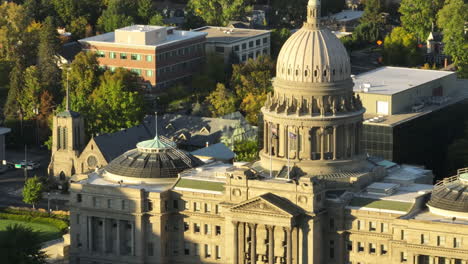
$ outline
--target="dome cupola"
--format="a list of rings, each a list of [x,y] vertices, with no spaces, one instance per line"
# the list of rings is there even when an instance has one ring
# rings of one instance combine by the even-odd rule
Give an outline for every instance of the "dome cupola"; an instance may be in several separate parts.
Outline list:
[[[314,83],[333,82],[345,80],[350,77],[350,61],[346,49],[338,38],[329,30],[320,26],[320,0],[310,0],[308,3],[307,19],[302,28],[292,35],[284,44],[279,54],[277,62],[277,79],[306,83]]]

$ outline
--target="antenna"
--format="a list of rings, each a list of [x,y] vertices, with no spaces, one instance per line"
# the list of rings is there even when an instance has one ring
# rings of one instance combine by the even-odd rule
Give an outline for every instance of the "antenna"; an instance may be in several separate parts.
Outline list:
[[[69,107],[70,109],[69,104],[69,80],[68,76],[69,74],[69,70],[67,70],[67,81],[66,96],[66,111],[68,111],[70,110]]]
[[[155,114],[155,139],[158,139],[158,116],[156,111]]]

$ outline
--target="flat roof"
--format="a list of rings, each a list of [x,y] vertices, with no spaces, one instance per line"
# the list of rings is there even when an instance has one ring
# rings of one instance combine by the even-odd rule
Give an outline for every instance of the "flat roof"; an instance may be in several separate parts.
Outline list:
[[[228,43],[232,43],[243,40],[247,38],[258,36],[271,33],[269,30],[243,29],[241,28],[217,27],[207,26],[192,30],[195,32],[203,32],[207,33],[207,42],[215,42]]]
[[[144,25],[130,25],[132,26],[123,27],[125,28],[116,29],[116,31],[120,31],[135,32],[148,32],[161,29],[166,28],[165,26]]]
[[[0,135],[3,135],[8,133],[12,131],[10,130],[12,129],[4,127],[0,127]]]
[[[341,22],[345,22],[361,18],[364,12],[365,11],[351,10],[344,10],[340,12],[332,15],[329,17],[332,19],[334,19]]]
[[[118,46],[137,47],[149,47],[153,48],[155,47],[159,47],[172,44],[182,41],[201,37],[206,36],[206,33],[202,32],[187,31],[177,30],[173,30],[173,34],[167,34],[167,38],[165,40],[153,45],[132,44],[124,43],[119,43],[115,42],[115,32],[111,32],[82,39],[79,40],[79,42],[87,42],[105,44],[109,44]],[[122,30],[121,28],[117,30]]]
[[[413,69],[411,68],[395,67],[382,67],[354,76],[354,92],[359,93],[363,93],[366,85],[370,85],[369,92],[364,92],[370,94],[391,95],[396,94],[401,92],[421,85],[447,76],[457,74],[453,72],[432,70]]]

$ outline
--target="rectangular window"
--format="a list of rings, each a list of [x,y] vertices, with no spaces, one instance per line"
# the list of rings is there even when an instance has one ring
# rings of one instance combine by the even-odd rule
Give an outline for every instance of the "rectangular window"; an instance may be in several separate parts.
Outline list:
[[[242,57],[241,61],[245,62],[247,58],[246,55],[242,55]]]
[[[263,39],[263,44],[269,43],[268,42],[268,38],[266,37],[264,38]]]
[[[347,244],[347,249],[348,251],[352,251],[353,249],[353,242],[352,241],[348,241]]]
[[[239,45],[235,45],[237,46],[234,46],[234,49],[233,47],[234,51],[239,51]]]
[[[257,50],[259,51],[256,51],[256,58],[257,58],[261,55],[261,51]]]
[[[174,209],[178,209],[179,208],[179,204],[178,200],[173,200],[173,207]]]
[[[199,256],[200,254],[199,244],[195,243],[193,244],[194,248],[194,252],[195,256]]]
[[[221,259],[221,255],[220,246],[216,245],[215,248],[215,253],[216,259]]]
[[[374,243],[369,243],[369,253],[371,254],[375,254],[376,252],[376,247]]]
[[[251,52],[248,54],[248,58],[253,59],[254,57],[254,56],[253,52]]]
[[[148,200],[147,203],[147,209],[148,211],[152,211],[153,209],[153,202],[150,200]]]
[[[441,246],[445,245],[445,237],[443,236],[437,236],[437,246]]]
[[[216,236],[221,235],[221,226],[216,225],[215,230],[215,234],[218,235]]]
[[[207,235],[211,235],[211,225],[207,224],[204,225],[205,230],[205,234]]]
[[[456,248],[460,248],[461,246],[461,239],[455,237],[454,239],[453,237],[453,247]]]
[[[388,232],[388,224],[386,223],[381,223],[381,232],[385,233]]]
[[[242,48],[243,50],[247,49],[247,44],[245,43],[242,44]]]
[[[359,252],[363,252],[364,250],[364,248],[361,242],[357,242],[357,251]]]
[[[189,226],[190,226],[188,222],[184,222],[184,231],[188,231],[189,230]]]
[[[116,68],[112,66],[110,67],[109,68],[111,72],[115,72],[115,70]]]
[[[198,223],[194,223],[194,232],[196,233],[200,233],[200,225]]]
[[[77,233],[76,238],[77,245],[80,249],[82,245],[81,243],[81,239],[80,234],[78,234]]]
[[[215,206],[215,214],[219,214],[219,208],[217,204]]]
[[[256,41],[256,46],[257,46],[261,45],[261,41],[262,40],[258,39]]]
[[[152,62],[153,60],[153,56],[151,55],[146,55],[146,61],[148,62]]]
[[[127,201],[126,200],[122,200],[121,203],[121,210],[126,210],[128,206],[127,203]]]
[[[140,61],[141,59],[141,55],[139,54],[131,54],[131,60],[135,60]]]
[[[382,255],[386,255],[388,251],[387,246],[383,244],[381,244],[380,247],[380,254]]]
[[[184,242],[184,254],[186,255],[190,255],[190,243],[188,242]]]
[[[335,255],[335,251],[333,247],[331,247],[329,253],[330,260],[331,259],[333,259]]]
[[[139,76],[141,76],[142,70],[140,69],[131,69],[131,72],[133,72],[137,74]]]
[[[98,199],[96,197],[92,197],[93,208],[94,207],[98,207]]]
[[[249,48],[250,48],[254,47],[254,43],[255,42],[251,41],[249,43]]]
[[[120,59],[127,59],[127,54],[125,53],[120,53]]]
[[[110,209],[112,208],[112,199],[108,199],[107,202],[107,208]]]
[[[215,51],[219,53],[224,53],[224,49],[226,48],[222,47],[217,47],[219,46],[215,47]]]
[[[357,220],[357,230],[361,230],[361,221],[359,220]]]
[[[421,234],[420,237],[420,243],[423,244],[427,244],[428,242],[428,238],[427,234]]]
[[[154,247],[152,242],[148,242],[147,245],[147,252],[148,256],[153,256],[154,254]]]
[[[80,203],[82,202],[82,194],[77,194],[76,199],[77,202]]]
[[[376,231],[376,223],[374,222],[369,222],[369,231]]]
[[[110,52],[109,55],[110,58],[112,59],[116,59],[116,53],[114,52]]]
[[[148,77],[152,77],[153,75],[153,70],[146,70],[146,74]]]
[[[406,238],[405,232],[406,231],[402,230],[400,232],[400,238],[401,240],[405,240]]]
[[[105,52],[101,51],[97,51],[96,53],[97,57],[101,57],[104,58],[105,56]]]
[[[210,258],[211,256],[211,249],[210,245],[205,244],[205,258]]]
[[[400,262],[407,262],[408,257],[407,259],[407,253],[405,252],[400,252]]]
[[[211,211],[211,204],[207,203],[205,205],[205,211],[206,213],[210,213]]]
[[[198,202],[194,202],[194,211],[198,212],[199,211],[201,210],[200,205],[200,203]]]

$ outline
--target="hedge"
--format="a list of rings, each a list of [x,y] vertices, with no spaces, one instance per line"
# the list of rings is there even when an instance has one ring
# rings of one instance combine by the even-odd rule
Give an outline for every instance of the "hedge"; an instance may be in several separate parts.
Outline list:
[[[18,221],[37,223],[51,225],[57,228],[62,232],[65,233],[68,228],[68,223],[65,221],[59,219],[47,217],[42,217],[23,214],[16,214],[4,213],[0,212],[0,219],[4,219]]]
[[[29,209],[19,209],[8,207],[10,208],[2,208],[0,209],[0,213],[2,212],[11,214],[20,215],[27,215],[35,217],[39,217],[52,218],[59,219],[63,221],[69,221],[69,214],[61,213],[60,214],[54,213],[50,213],[50,214],[46,211],[41,211]]]

